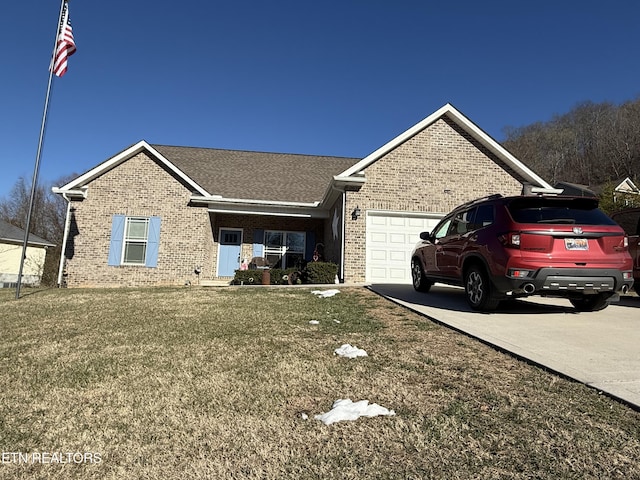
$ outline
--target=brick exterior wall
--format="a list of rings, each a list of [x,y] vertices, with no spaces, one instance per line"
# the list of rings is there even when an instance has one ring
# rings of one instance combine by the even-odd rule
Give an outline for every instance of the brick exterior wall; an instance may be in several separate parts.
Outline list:
[[[364,282],[366,265],[366,210],[378,210],[439,213],[443,215],[464,202],[495,193],[506,195],[519,195],[522,190],[522,184],[504,164],[454,123],[443,117],[388,153],[365,169],[366,184],[357,192],[347,192],[345,235],[345,282]],[[362,210],[362,216],[357,220],[352,220],[349,213],[357,206]]]
[[[196,278],[194,270],[197,265],[210,265],[214,256],[214,246],[209,215],[205,207],[189,207],[190,190],[181,182],[145,153],[141,153],[106,172],[88,185],[88,195],[86,199],[72,202],[74,220],[67,243],[66,284],[70,287],[109,287],[163,285],[181,285]],[[132,216],[161,216],[160,241],[157,268],[139,266],[108,266],[108,258],[113,214]]]

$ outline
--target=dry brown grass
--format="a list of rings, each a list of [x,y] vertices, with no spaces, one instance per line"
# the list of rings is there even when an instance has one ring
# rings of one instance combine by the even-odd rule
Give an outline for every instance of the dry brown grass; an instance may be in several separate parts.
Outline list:
[[[100,464],[0,463],[0,478],[138,479],[261,479],[284,478],[389,479],[640,478],[640,414],[584,386],[560,378],[512,358],[388,302],[365,289],[343,289],[338,296],[320,300],[301,288],[266,289],[260,288],[216,289],[187,288],[135,290],[57,290],[30,292],[16,302],[12,292],[1,292],[2,340],[0,347],[0,449],[4,452],[98,452]],[[329,410],[337,398],[365,399],[395,410],[396,416],[363,419],[326,426],[312,417]],[[346,360],[331,353],[344,342],[366,349],[370,357]]]

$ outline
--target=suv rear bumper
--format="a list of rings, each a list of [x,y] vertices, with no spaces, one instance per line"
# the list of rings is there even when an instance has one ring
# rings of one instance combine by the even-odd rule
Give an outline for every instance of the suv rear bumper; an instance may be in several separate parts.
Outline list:
[[[629,290],[633,284],[633,279],[624,280],[622,271],[615,269],[587,269],[565,268],[541,268],[532,277],[524,278],[516,278],[504,277],[506,284],[504,289],[499,286],[500,290],[529,295],[536,294],[544,294],[564,296],[569,296],[573,293],[578,294],[617,293]]]

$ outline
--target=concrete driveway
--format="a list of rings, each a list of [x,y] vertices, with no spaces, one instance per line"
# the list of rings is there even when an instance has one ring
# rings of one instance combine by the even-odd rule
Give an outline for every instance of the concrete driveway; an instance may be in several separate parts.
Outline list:
[[[640,409],[640,298],[634,295],[623,296],[620,301],[599,312],[580,313],[575,311],[568,300],[535,297],[525,300],[516,300],[494,313],[481,313],[472,311],[467,305],[463,289],[435,284],[429,293],[415,292],[411,285],[378,285],[370,286],[371,290],[399,304],[494,346],[581,382],[621,400],[636,409]]]

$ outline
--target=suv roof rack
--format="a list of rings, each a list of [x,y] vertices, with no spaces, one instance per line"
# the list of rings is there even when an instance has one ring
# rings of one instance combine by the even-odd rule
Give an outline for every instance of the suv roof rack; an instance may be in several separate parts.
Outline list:
[[[460,205],[460,207],[463,207],[468,206],[475,203],[485,201],[492,200],[500,198],[504,198],[502,194],[496,193],[498,194],[493,194],[483,197],[472,200]]]

